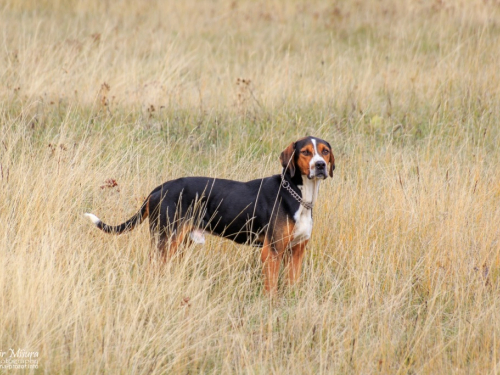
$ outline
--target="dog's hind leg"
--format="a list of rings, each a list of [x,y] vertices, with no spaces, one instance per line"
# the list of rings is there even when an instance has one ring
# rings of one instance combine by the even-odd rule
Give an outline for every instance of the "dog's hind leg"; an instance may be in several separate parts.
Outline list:
[[[168,258],[171,258],[175,256],[179,249],[179,246],[184,245],[188,245],[193,241],[189,236],[193,229],[192,225],[188,223],[184,223],[179,226],[172,237],[172,239],[168,251]]]

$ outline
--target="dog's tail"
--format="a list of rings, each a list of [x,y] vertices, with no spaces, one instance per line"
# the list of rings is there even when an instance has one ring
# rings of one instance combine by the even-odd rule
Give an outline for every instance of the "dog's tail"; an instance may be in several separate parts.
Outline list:
[[[92,221],[98,228],[107,233],[116,234],[120,234],[129,231],[133,230],[136,226],[142,223],[149,215],[149,196],[143,203],[139,211],[133,216],[122,224],[115,226],[111,226],[103,222],[96,216],[90,213],[83,214]]]

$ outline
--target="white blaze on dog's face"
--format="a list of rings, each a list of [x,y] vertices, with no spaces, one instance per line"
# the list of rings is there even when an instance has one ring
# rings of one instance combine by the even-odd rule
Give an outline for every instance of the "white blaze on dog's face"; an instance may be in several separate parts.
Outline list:
[[[326,178],[326,168],[327,162],[324,158],[323,155],[318,152],[318,147],[317,143],[315,139],[311,139],[313,146],[313,156],[309,163],[309,168],[310,174],[309,172],[308,178],[312,179],[313,178]],[[327,151],[325,148],[324,150],[326,153]]]

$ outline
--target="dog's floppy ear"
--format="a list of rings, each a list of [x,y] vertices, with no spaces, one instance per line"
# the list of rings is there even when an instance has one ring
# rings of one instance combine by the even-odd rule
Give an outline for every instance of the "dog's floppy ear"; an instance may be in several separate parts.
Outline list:
[[[331,177],[333,177],[333,172],[335,168],[335,160],[334,155],[332,151],[332,149],[329,143],[327,143],[328,146],[330,150],[329,164],[330,162],[329,175]]]
[[[290,172],[291,177],[293,177],[295,173],[295,164],[293,156],[294,155],[295,147],[295,143],[291,143],[281,154],[280,156],[280,160],[282,165],[286,172],[287,167]]]
[[[335,161],[333,153],[334,152],[330,152],[330,161],[329,159],[330,166],[329,173],[330,177],[333,177],[333,172],[335,168]]]

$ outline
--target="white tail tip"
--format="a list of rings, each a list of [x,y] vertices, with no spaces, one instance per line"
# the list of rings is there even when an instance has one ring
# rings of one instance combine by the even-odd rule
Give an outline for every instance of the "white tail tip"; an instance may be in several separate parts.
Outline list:
[[[101,221],[98,217],[90,213],[86,213],[83,215],[90,219],[93,223],[93,224],[98,225]]]
[[[204,232],[202,229],[196,229],[190,232],[190,237],[193,242],[197,244],[203,244],[205,243],[205,239]]]

